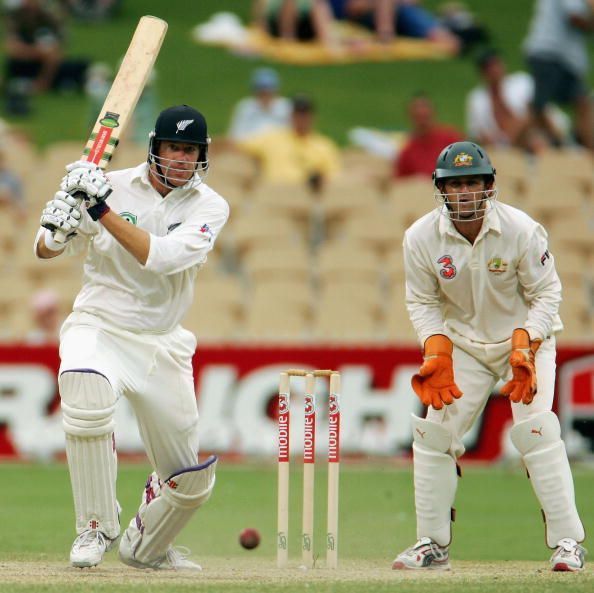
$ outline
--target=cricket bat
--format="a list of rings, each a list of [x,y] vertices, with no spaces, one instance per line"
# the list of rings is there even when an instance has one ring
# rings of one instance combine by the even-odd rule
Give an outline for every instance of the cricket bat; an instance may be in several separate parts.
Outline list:
[[[165,36],[168,25],[164,20],[153,16],[143,16],[139,21],[127,51],[102,107],[83,152],[81,159],[94,163],[104,170],[107,166],[118,144],[119,139],[125,130],[153,67]],[[65,242],[66,236],[61,230],[55,230],[54,239],[60,243]]]

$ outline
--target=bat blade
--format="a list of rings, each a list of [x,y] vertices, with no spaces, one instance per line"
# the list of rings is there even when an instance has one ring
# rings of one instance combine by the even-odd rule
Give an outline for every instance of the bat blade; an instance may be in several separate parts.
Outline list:
[[[129,46],[83,151],[82,159],[95,163],[104,170],[109,163],[121,137],[127,126],[153,67],[164,39],[168,25],[164,20],[153,16],[143,16],[139,21]],[[58,230],[54,233],[54,239],[61,244],[65,241],[65,234]]]

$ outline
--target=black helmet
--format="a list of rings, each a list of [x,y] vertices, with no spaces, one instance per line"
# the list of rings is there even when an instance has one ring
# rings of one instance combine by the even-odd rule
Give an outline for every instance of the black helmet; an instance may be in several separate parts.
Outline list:
[[[155,140],[165,140],[182,142],[186,143],[207,145],[210,141],[207,131],[207,125],[204,116],[197,110],[187,105],[180,105],[165,109],[161,112],[156,121],[153,136]]]
[[[495,169],[492,165],[488,156],[484,150],[478,145],[469,141],[461,141],[449,145],[445,147],[437,158],[435,170],[433,173],[433,179],[435,183],[441,180],[453,177],[472,175],[483,175],[493,181],[496,173]]]
[[[199,145],[199,152],[196,167],[196,174],[197,180],[202,181],[208,169],[208,146],[211,138],[208,136],[206,119],[200,112],[186,104],[167,108],[160,113],[156,121],[154,130],[149,135],[148,163],[156,165],[156,173],[163,184],[169,186],[161,170],[160,158],[158,154],[158,142],[169,141]]]

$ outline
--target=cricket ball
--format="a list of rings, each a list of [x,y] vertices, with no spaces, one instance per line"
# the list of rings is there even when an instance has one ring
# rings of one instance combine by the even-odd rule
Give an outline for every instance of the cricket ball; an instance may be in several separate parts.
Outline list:
[[[257,529],[251,528],[246,528],[240,533],[239,537],[239,541],[242,547],[250,550],[255,548],[259,545],[260,541],[260,535]]]

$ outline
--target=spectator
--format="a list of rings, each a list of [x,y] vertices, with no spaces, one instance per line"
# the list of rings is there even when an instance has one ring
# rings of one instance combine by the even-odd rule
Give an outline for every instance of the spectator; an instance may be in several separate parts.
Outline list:
[[[8,167],[6,163],[6,148],[0,144],[0,207],[4,208],[8,208],[21,217],[27,214],[27,210],[24,203],[24,199],[22,183],[17,174]]]
[[[138,145],[145,146],[158,114],[158,96],[155,82],[157,78],[157,71],[153,68],[142,91],[133,113],[126,137]],[[104,62],[95,62],[87,68],[85,80],[85,93],[88,99],[89,110],[88,115],[88,121],[89,129],[92,129],[111,87],[113,80],[112,68]],[[121,59],[118,68],[121,64]]]
[[[460,40],[461,46],[460,53],[465,55],[472,51],[474,47],[488,43],[490,38],[489,32],[473,13],[466,4],[462,2],[453,1],[444,3],[439,6],[440,21],[443,27],[451,31]]]
[[[314,126],[315,107],[308,97],[302,95],[294,98],[292,104],[291,127],[281,128],[260,134],[238,143],[239,149],[254,157],[260,168],[263,179],[270,182],[289,183],[305,183],[315,190],[319,190],[326,181],[337,174],[341,166],[339,150],[332,140],[315,131]]]
[[[332,33],[331,26],[333,19],[331,10],[327,0],[255,0],[253,5],[254,19],[258,27],[270,35],[289,41],[318,41],[326,45],[331,46],[335,45]]]
[[[535,11],[524,46],[525,53],[530,71],[534,79],[535,88],[531,112],[531,125],[545,131],[555,144],[560,145],[562,140],[557,130],[550,125],[550,119],[546,117],[546,107],[552,103],[572,107],[575,132],[578,141],[584,146],[594,152],[594,115],[587,82],[589,64],[585,33],[594,31],[594,0],[536,0]]]
[[[33,295],[30,303],[33,328],[26,334],[25,341],[30,344],[38,345],[58,343],[59,339],[59,331],[63,320],[61,313],[58,295],[52,289],[42,289]]]
[[[71,14],[80,21],[87,22],[98,22],[110,20],[121,7],[122,0],[65,0]]]
[[[527,149],[531,152],[538,152],[537,144],[541,135],[525,134],[530,111],[530,104],[534,95],[534,82],[527,72],[517,72],[507,75],[505,63],[497,51],[489,47],[479,54],[476,62],[483,84],[472,89],[467,98],[466,115],[467,131],[470,137],[482,145],[493,146],[517,146]],[[568,119],[560,109],[550,106],[546,110],[545,115],[550,121],[548,125],[554,128],[560,137],[568,135]]]
[[[354,22],[376,32],[378,39],[383,42],[390,42],[397,36],[409,37],[426,39],[440,44],[448,53],[457,54],[461,46],[459,39],[450,31],[441,25],[439,20],[421,6],[420,0],[329,0],[335,18]]]
[[[241,140],[275,127],[288,127],[290,123],[291,111],[291,102],[286,98],[278,95],[279,87],[279,79],[276,71],[270,68],[259,68],[252,74],[251,87],[253,96],[241,99],[235,107],[232,116],[228,136],[233,141]]]
[[[417,175],[431,178],[434,168],[435,162],[443,147],[455,142],[462,140],[462,135],[453,127],[440,124],[436,120],[436,113],[432,101],[424,93],[419,93],[410,100],[408,106],[408,116],[410,120],[411,128],[410,136],[396,157],[393,170],[393,177],[398,178],[408,177]]]
[[[6,65],[6,82],[9,90],[21,94],[25,92],[38,93],[51,89],[82,89],[87,62],[83,60],[64,60],[64,41],[65,33],[63,21],[46,7],[41,0],[21,0],[16,7],[9,10],[6,15],[6,28],[5,51],[7,56]],[[13,99],[7,106],[16,108],[18,101]]]

